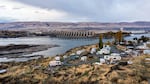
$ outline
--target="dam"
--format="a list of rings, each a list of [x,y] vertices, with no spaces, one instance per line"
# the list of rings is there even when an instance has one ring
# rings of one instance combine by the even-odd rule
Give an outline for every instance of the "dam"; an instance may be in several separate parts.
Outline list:
[[[54,31],[49,31],[49,35],[52,37],[63,38],[74,38],[72,39],[77,38],[92,38],[96,36],[95,32],[89,31],[75,31],[77,30],[71,31],[64,31],[60,30],[62,31],[56,30],[52,30]]]

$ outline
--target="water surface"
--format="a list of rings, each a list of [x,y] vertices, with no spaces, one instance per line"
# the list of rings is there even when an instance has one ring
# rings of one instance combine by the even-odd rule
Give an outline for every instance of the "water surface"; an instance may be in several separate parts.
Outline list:
[[[43,45],[53,45],[57,44],[55,45],[60,45],[60,47],[49,48],[49,49],[44,51],[36,52],[32,54],[29,55],[43,55],[47,57],[50,56],[55,56],[55,55],[64,53],[68,50],[75,47],[80,47],[78,46],[93,44],[98,43],[98,39],[61,39],[57,38],[43,37],[25,37],[21,38],[0,38],[0,45],[18,44],[28,44]],[[127,40],[130,40],[134,38],[135,37],[140,38],[141,36],[145,36],[150,37],[150,34],[136,34],[132,35],[124,38]],[[28,59],[26,58],[17,58],[12,60],[19,60],[17,61],[21,60],[24,61]],[[105,39],[103,40],[104,42],[108,41],[112,41],[112,39]],[[0,58],[0,62],[5,60],[5,61],[8,59],[4,58]],[[32,59],[31,57],[30,59]]]

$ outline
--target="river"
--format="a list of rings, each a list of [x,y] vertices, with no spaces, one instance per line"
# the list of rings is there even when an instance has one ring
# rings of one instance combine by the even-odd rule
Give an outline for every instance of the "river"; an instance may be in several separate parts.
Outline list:
[[[48,48],[50,49],[38,52],[33,53],[28,56],[33,55],[44,55],[45,57],[52,56],[53,56],[64,53],[68,50],[75,47],[80,47],[78,46],[93,44],[98,43],[98,39],[61,39],[57,38],[43,37],[23,37],[21,38],[0,38],[0,45],[3,46],[1,45],[17,44],[35,44],[42,45],[42,44],[46,45],[51,44],[49,45],[53,44],[60,45],[60,47]],[[0,58],[0,62],[15,61],[26,61],[30,59],[36,59],[36,57],[31,57],[33,58],[16,58],[10,59],[4,58]],[[149,32],[148,34],[137,34],[126,37],[124,38],[128,40],[135,38],[134,37],[140,38],[139,37],[143,36],[147,36],[150,37],[150,36]],[[112,41],[112,39],[105,39],[103,40],[104,42],[108,41]]]

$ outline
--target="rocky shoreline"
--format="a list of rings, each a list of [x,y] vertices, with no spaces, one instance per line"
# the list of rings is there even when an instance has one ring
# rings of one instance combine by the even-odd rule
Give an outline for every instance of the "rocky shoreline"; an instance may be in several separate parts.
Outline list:
[[[16,58],[24,56],[22,55],[33,54],[31,53],[36,52],[46,50],[49,48],[56,47],[60,47],[57,45],[34,45],[20,44],[19,45],[13,44],[9,44],[11,45],[4,46],[0,46],[0,52],[1,50],[0,54],[0,58],[6,57],[7,58]]]

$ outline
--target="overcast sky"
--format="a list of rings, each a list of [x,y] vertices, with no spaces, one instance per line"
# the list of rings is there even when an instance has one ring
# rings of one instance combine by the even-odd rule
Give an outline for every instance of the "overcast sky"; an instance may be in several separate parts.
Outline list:
[[[66,22],[118,22],[137,21],[150,21],[150,0],[0,0],[0,22],[6,22],[25,21],[39,21]]]

